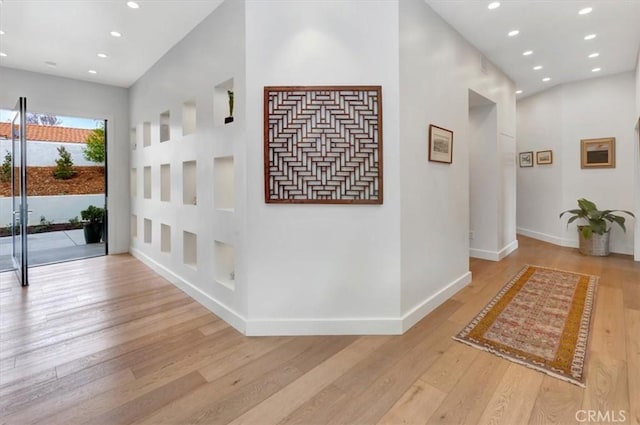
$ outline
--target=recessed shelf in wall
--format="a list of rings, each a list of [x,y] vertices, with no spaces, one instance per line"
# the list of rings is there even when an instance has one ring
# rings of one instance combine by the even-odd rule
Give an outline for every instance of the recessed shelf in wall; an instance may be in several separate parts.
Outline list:
[[[143,130],[143,147],[147,147],[151,145],[151,126],[150,122],[143,122],[142,128]]]
[[[183,135],[188,135],[196,132],[196,103],[194,99],[183,104],[182,127],[183,131]]]
[[[214,158],[214,207],[218,210],[233,211],[234,207],[234,158],[230,156]]]
[[[216,281],[229,289],[234,290],[235,288],[235,251],[233,246],[219,241],[214,241],[214,276]]]
[[[131,216],[130,222],[130,226],[131,234],[132,238],[137,238],[137,215],[133,214]]]
[[[130,138],[131,148],[132,150],[136,150],[137,146],[137,133],[136,128],[132,128],[130,132]]]
[[[188,266],[193,268],[197,268],[197,235],[193,233],[187,231],[183,231],[183,263]]]
[[[150,244],[152,241],[152,220],[145,218],[144,221],[144,242]]]
[[[171,226],[161,223],[161,235],[160,233],[161,241],[161,246],[160,248],[161,252],[166,253],[170,253],[171,251]]]
[[[170,131],[171,127],[170,122],[170,111],[166,111],[160,114],[160,142],[165,142],[170,140]]]
[[[183,203],[186,205],[197,205],[197,176],[196,161],[187,161],[183,163]]]
[[[161,164],[160,169],[160,181],[161,201],[166,202],[170,202],[171,196],[171,183],[170,168],[170,164]]]
[[[143,195],[145,199],[150,199],[151,197],[151,167],[149,166],[145,166],[144,169],[144,191]]]
[[[133,199],[137,197],[137,171],[136,167],[131,169],[130,182],[130,195]]]
[[[234,92],[234,80],[231,78],[215,86],[213,96],[213,110],[214,126],[221,126],[225,125],[225,121],[230,116],[229,99],[229,91]]]

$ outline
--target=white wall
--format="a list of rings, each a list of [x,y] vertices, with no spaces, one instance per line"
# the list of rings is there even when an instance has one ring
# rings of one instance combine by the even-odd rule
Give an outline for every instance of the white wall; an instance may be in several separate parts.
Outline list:
[[[169,51],[130,88],[131,124],[136,130],[135,150],[131,151],[131,168],[136,168],[136,196],[132,201],[132,213],[137,219],[137,236],[131,240],[131,252],[237,328],[243,332],[246,312],[246,272],[243,258],[245,230],[244,156],[245,144],[243,132],[245,109],[244,56],[244,1],[226,1]],[[221,155],[233,156],[235,165],[235,185],[235,207],[233,211],[218,211],[214,203],[214,158]],[[235,247],[235,290],[219,283],[216,277],[220,271],[214,243],[215,239]],[[227,114],[226,89],[221,91],[220,107],[213,110],[215,86],[232,78],[234,82],[235,102],[235,122],[227,126],[217,126],[213,116],[220,114],[219,108],[224,108],[223,116]],[[183,135],[183,103],[195,101],[196,120],[195,133]],[[170,164],[170,202],[161,201],[161,164]],[[196,183],[196,205],[185,205],[183,201],[183,178]],[[160,114],[170,111],[170,140],[160,144]],[[170,252],[163,252],[161,242],[162,224],[170,226]],[[151,166],[151,199],[144,199],[144,169]],[[196,161],[196,174],[183,176],[183,162]],[[151,220],[151,242],[144,242],[144,219]],[[150,146],[143,147],[144,122],[150,123]],[[184,231],[197,235],[197,250],[188,246],[191,236],[184,237]],[[191,254],[197,256],[195,267],[189,264],[193,260]],[[190,203],[195,196],[188,195]],[[128,168],[126,176],[132,175]]]
[[[519,169],[518,198],[518,226],[521,233],[566,246],[577,246],[577,233],[574,223],[566,229],[566,217],[561,221],[557,216],[563,210],[577,207],[576,200],[582,197],[592,200],[602,209],[620,209],[632,211],[634,207],[634,137],[632,125],[634,121],[634,73],[628,72],[559,86],[522,100],[518,104],[518,150],[554,149],[554,166],[536,166],[532,169]],[[616,168],[604,169],[580,169],[580,139],[616,137]],[[633,220],[629,218],[626,235],[615,225],[612,231],[611,250],[615,252],[633,254],[634,227]]]
[[[55,166],[55,161],[60,157],[56,148],[63,146],[70,154],[74,165],[79,166],[92,166],[101,165],[84,159],[83,149],[87,146],[83,143],[69,143],[49,142],[29,141],[27,145],[27,166]],[[12,140],[0,140],[0,160],[3,160],[6,153],[12,151]]]
[[[469,93],[470,89],[496,104],[497,123],[496,152],[501,179],[497,200],[499,204],[497,257],[503,256],[518,246],[515,237],[515,177],[513,154],[515,147],[515,103],[514,84],[498,69],[486,62],[486,71],[481,70],[481,54],[447,24],[421,0],[402,0],[399,5],[400,49],[401,129],[401,169],[402,299],[402,313],[407,315],[417,312],[423,315],[470,280],[468,263],[469,249]],[[427,133],[429,124],[434,124],[454,131],[453,164],[427,162]]]
[[[108,129],[107,151],[108,157],[108,186],[111,188],[108,201],[109,239],[109,250],[111,254],[127,252],[129,247],[129,196],[128,189],[129,139],[129,106],[127,89],[18,70],[0,67],[0,78],[2,85],[0,92],[0,108],[12,110],[20,96],[27,96],[27,110],[63,115],[78,116],[99,119],[108,119]]]
[[[637,219],[635,229],[635,260],[640,262],[640,50],[637,57],[635,73],[635,96],[636,112],[635,116],[636,118],[635,147],[635,214]]]
[[[498,191],[500,187],[499,179],[503,176],[499,172],[498,162],[497,121],[495,105],[472,106],[469,110],[469,169],[470,217],[469,223],[470,239],[470,256],[483,258],[483,253],[498,252]]]
[[[250,235],[247,254],[249,289],[248,333],[398,333],[400,310],[400,166],[398,45],[398,1],[312,1],[247,1],[246,39],[247,47],[247,226]],[[384,142],[384,205],[303,205],[265,204],[263,190],[263,87],[267,85],[382,85]]]

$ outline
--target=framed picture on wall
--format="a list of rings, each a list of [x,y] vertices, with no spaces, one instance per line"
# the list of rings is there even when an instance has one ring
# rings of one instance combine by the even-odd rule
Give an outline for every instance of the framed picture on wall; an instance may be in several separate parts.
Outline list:
[[[581,168],[615,168],[615,137],[607,137],[609,138],[587,139],[581,140]]]
[[[539,165],[553,164],[553,154],[552,150],[547,150],[543,151],[540,151],[536,152],[536,163]]]
[[[533,167],[533,153],[534,152],[531,151],[527,152],[523,152],[519,153],[519,166],[522,167]]]
[[[429,161],[446,163],[451,164],[453,158],[452,154],[453,146],[453,131],[448,130],[431,124],[429,127],[429,153],[428,157]]]

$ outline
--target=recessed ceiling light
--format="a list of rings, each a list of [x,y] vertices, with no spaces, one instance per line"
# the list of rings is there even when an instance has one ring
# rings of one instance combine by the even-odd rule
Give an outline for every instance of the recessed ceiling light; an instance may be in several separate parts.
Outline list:
[[[496,1],[492,2],[486,7],[491,10],[497,9],[501,5],[500,2]]]
[[[97,74],[97,71],[92,69],[88,71],[88,73],[93,74]]]
[[[591,7],[587,7],[582,9],[578,12],[579,14],[580,15],[585,15],[591,13],[593,9]]]
[[[134,1],[129,1],[125,4],[127,4],[127,6],[133,9],[138,9],[140,7],[139,4]]]
[[[584,40],[591,40],[596,38],[596,34],[590,34],[586,36],[585,35]]]
[[[0,57],[7,57],[7,54],[3,52],[0,52]]]
[[[510,37],[511,37],[515,36],[519,34],[519,30],[513,30],[508,33],[509,38]]]
[[[0,35],[4,35],[6,33],[4,31],[0,30]]]
[[[598,72],[601,71],[601,68],[597,67],[599,68],[594,68],[590,71],[594,72]]]
[[[52,61],[46,61],[45,64],[46,66],[51,68],[55,68],[57,67],[57,63],[56,63]]]
[[[97,56],[101,58],[107,58],[108,56],[104,53],[98,53]]]
[[[110,34],[111,35],[115,37],[120,37],[121,35],[121,33],[116,31],[111,31]]]
[[[596,53],[593,53],[589,55],[588,54],[588,58],[595,58],[599,56],[599,53],[595,52]]]
[[[537,70],[536,71],[541,69],[544,67],[540,65],[536,65],[538,66],[534,66],[533,69],[533,70]]]
[[[514,92],[517,94],[522,94],[523,92],[523,90],[518,90]]]
[[[547,82],[551,80],[551,79],[550,77],[546,77],[542,79],[543,82]]]
[[[526,56],[530,55],[534,52],[530,50],[526,51],[521,54],[524,56]]]

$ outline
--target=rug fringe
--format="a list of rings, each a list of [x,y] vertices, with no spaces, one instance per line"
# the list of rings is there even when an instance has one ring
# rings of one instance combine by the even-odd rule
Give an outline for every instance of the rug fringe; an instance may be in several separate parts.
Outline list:
[[[537,371],[583,388],[586,388],[586,384],[576,380],[553,372],[549,370],[510,356],[485,346],[479,345],[467,340],[462,339],[452,335],[452,339],[472,347],[492,354],[507,360]]]

